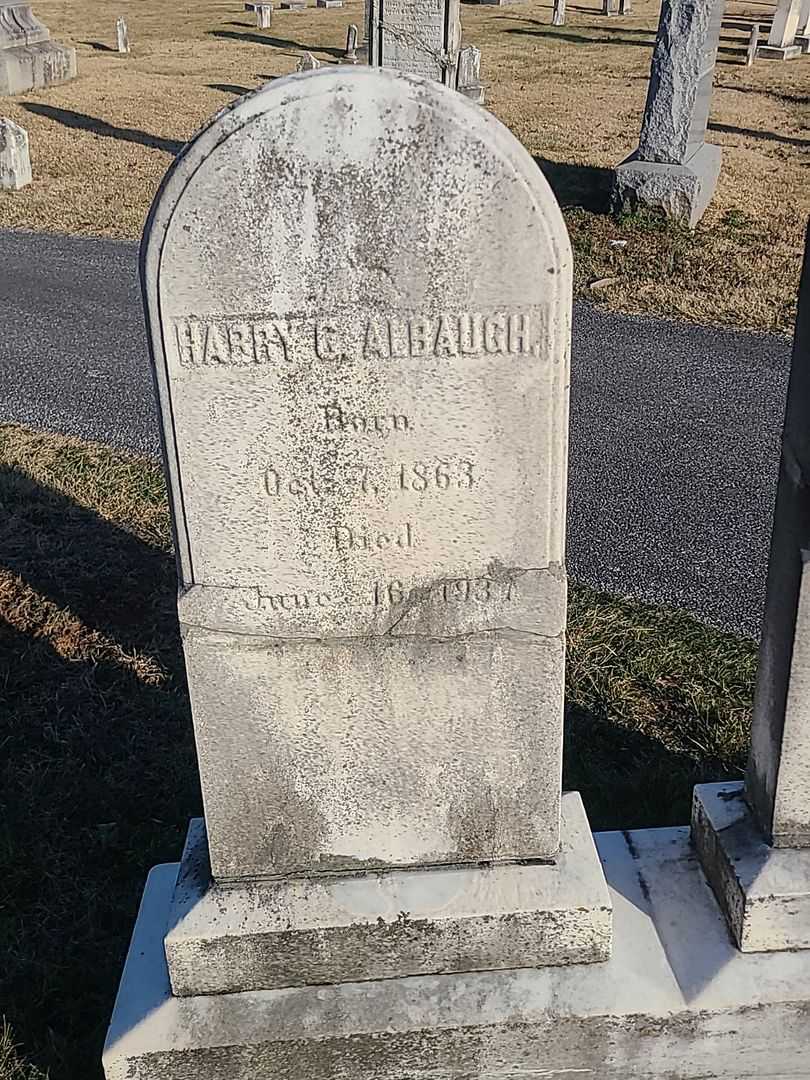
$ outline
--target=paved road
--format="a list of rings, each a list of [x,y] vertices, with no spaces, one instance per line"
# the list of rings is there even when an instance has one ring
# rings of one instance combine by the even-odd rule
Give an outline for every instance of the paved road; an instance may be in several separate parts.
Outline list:
[[[789,360],[789,341],[778,336],[731,332],[681,323],[609,314],[580,303],[574,317],[569,514],[569,568],[572,576],[607,590],[676,605],[719,625],[756,635],[760,618],[781,421]],[[136,273],[135,244],[0,232],[0,419],[84,436],[154,455],[159,451]]]

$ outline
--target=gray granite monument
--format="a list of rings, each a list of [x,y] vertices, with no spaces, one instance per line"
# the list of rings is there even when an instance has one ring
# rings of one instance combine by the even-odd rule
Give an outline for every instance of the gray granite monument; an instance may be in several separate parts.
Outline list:
[[[615,170],[611,201],[614,212],[631,212],[644,207],[661,210],[670,218],[693,227],[702,216],[715,190],[721,164],[721,149],[705,142],[715,64],[725,0],[663,0],[660,19],[638,149]]]
[[[560,209],[530,155],[494,117],[434,81],[377,68],[334,66],[273,81],[221,113],[182,151],[160,190],[145,230],[141,269],[178,555],[179,609],[206,816],[191,823],[181,863],[151,871],[108,1034],[103,1062],[108,1080],[479,1080],[499,1076],[590,1076],[605,1080],[728,1080],[800,1077],[809,1051],[810,952],[744,954],[735,948],[682,828],[591,835],[580,798],[560,786],[566,578],[563,561],[572,256]]]
[[[407,73],[425,76],[451,87],[456,87],[458,55],[461,41],[459,0],[368,0],[366,7],[367,23],[368,65],[388,67]]]
[[[29,151],[29,142],[27,132],[8,118],[0,118],[0,190],[16,191],[31,183],[32,175]]]
[[[76,50],[51,41],[49,29],[33,14],[31,5],[26,3],[0,5],[0,96],[18,95],[32,89],[40,89],[76,78]]]
[[[693,830],[700,858],[741,950],[759,951],[810,948],[810,434],[810,241],[802,281],[783,438],[753,721],[751,755],[745,783],[706,785],[696,789]]]

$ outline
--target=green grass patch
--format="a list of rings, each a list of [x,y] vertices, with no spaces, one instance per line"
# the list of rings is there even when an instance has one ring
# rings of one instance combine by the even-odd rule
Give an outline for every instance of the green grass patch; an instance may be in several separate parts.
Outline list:
[[[99,1055],[146,873],[153,864],[178,859],[188,819],[201,808],[175,601],[175,576],[162,471],[155,464],[96,446],[11,426],[0,427],[0,767],[0,1009],[10,1024],[0,1040],[0,1080],[60,1080],[96,1080],[101,1075]],[[747,748],[756,654],[754,644],[710,629],[686,616],[572,587],[570,600],[565,785],[581,791],[594,829],[686,824],[693,783],[741,776]]]

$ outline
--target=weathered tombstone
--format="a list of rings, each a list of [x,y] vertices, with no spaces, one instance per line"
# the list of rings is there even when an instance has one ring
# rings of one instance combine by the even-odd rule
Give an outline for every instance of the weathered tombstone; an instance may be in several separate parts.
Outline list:
[[[668,217],[693,227],[703,214],[714,192],[721,165],[721,149],[704,142],[709,112],[715,63],[725,0],[663,0],[647,98],[638,149],[615,170],[611,204],[615,212],[632,212],[643,206],[662,210]]]
[[[50,40],[50,31],[34,16],[30,3],[0,4],[0,96],[14,95],[68,81],[76,76],[76,52],[74,48],[64,46]]]
[[[561,26],[565,24],[565,0],[554,0],[552,20],[552,25]]]
[[[172,497],[180,578],[179,607],[207,818],[192,824],[165,943],[173,991],[182,996],[486,968],[599,962],[611,952],[611,904],[579,796],[560,796],[566,581],[563,559],[572,257],[559,207],[530,155],[498,121],[430,82],[370,68],[337,67],[271,83],[219,116],[182,154],[149,217],[142,269]]]
[[[746,66],[752,66],[756,57],[760,31],[760,24],[756,21],[752,26],[746,53]]]
[[[117,51],[121,54],[129,54],[130,48],[126,19],[122,16],[116,20],[116,29]]]
[[[7,118],[0,118],[0,190],[18,190],[32,182],[28,135],[24,129]]]
[[[457,90],[478,104],[483,104],[485,99],[485,91],[480,79],[481,51],[476,46],[468,46],[460,50],[459,54],[457,72]]]
[[[752,952],[810,948],[810,434],[810,237],[808,233],[783,437],[753,720],[751,754],[745,783],[702,785],[695,789],[693,834],[701,861],[740,948]]]
[[[767,43],[759,46],[757,55],[762,58],[784,60],[796,58],[802,53],[802,45],[797,43],[795,39],[798,32],[803,0],[778,0],[777,6],[768,38]]]
[[[315,70],[321,66],[319,60],[310,52],[304,52],[301,56],[297,64],[296,69],[298,72]]]
[[[345,63],[354,64],[358,64],[358,59],[357,50],[359,33],[358,28],[355,24],[350,24],[347,30],[347,34],[346,47],[343,59]]]
[[[368,7],[368,23],[367,34],[369,46],[368,61],[370,66],[388,67],[407,73],[423,75],[450,87],[456,87],[458,53],[460,48],[461,34],[459,0],[370,0]]]
[[[316,6],[320,8],[340,8],[344,6],[344,0],[316,0]]]
[[[198,142],[194,181],[165,195],[156,209],[145,259],[155,354],[167,432],[183,582],[179,604],[205,796],[207,839],[195,829],[190,860],[208,848],[215,886],[200,894],[189,923],[184,908],[166,942],[173,986],[181,994],[438,970],[605,958],[609,944],[609,911],[579,802],[569,800],[561,835],[560,806],[565,578],[563,561],[568,333],[571,257],[558,207],[530,158],[502,126],[482,124],[455,97],[367,69],[344,70],[251,98],[258,119],[229,138],[227,155]],[[240,964],[221,920],[204,918],[226,895],[239,913],[256,878],[274,878],[268,889],[288,910],[283,966],[274,920],[261,917],[247,933],[259,943],[259,964]],[[347,927],[327,906],[320,914],[323,959],[310,956],[311,905],[298,909],[296,879],[324,874],[362,920]],[[387,881],[420,929],[402,950],[376,921],[390,910],[374,882],[340,876],[366,869],[412,869]],[[480,861],[539,860],[531,874],[510,865],[480,878]],[[586,887],[566,897],[564,866],[571,858],[582,868]],[[222,218],[235,177],[262,175]],[[319,255],[339,240],[346,257],[323,276]],[[498,174],[510,179],[510,204],[489,198]],[[454,935],[472,919],[475,961]],[[552,937],[542,898],[553,880],[555,893]],[[530,909],[511,908],[516,889],[532,889]],[[447,885],[434,867],[464,864]],[[454,174],[464,178],[463,198],[448,197]],[[484,898],[494,888],[501,892],[494,911]],[[444,929],[432,923],[439,902]]]
[[[603,0],[602,14],[608,16],[614,16],[620,14],[619,4],[619,0]]]
[[[619,15],[628,16],[632,14],[632,0],[619,0]]]
[[[272,4],[263,4],[255,4],[255,11],[257,22],[257,28],[262,29],[267,29],[271,27],[272,21]]]
[[[307,5],[307,0],[281,0],[279,8],[292,11],[301,11],[306,9]]]

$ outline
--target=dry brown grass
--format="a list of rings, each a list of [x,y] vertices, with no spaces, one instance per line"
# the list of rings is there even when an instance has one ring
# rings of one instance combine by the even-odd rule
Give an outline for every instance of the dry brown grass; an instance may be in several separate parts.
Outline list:
[[[545,165],[565,207],[578,258],[578,282],[583,291],[594,277],[617,276],[621,279],[598,299],[627,311],[650,311],[752,327],[789,329],[798,275],[802,232],[810,210],[810,57],[786,64],[759,62],[750,70],[741,63],[750,21],[768,19],[774,6],[749,0],[729,4],[716,75],[710,139],[724,147],[724,167],[717,196],[695,235],[649,222],[618,222],[593,211],[609,169],[631,150],[637,138],[659,5],[658,0],[636,0],[634,17],[607,20],[598,13],[598,0],[569,6],[566,27],[550,27],[550,0],[530,0],[508,8],[463,6],[464,39],[481,46],[490,107]],[[208,116],[241,92],[294,69],[301,49],[311,49],[323,62],[336,62],[349,21],[362,21],[362,0],[348,0],[343,10],[275,11],[271,30],[258,31],[238,0],[167,3],[163,0],[40,0],[34,6],[58,39],[78,46],[80,76],[74,83],[4,101],[1,110],[29,130],[36,179],[24,192],[0,195],[0,225],[137,239],[156,187],[177,149]],[[115,18],[126,15],[134,51],[126,59],[113,52]],[[610,239],[627,239],[625,249],[611,248]]]

